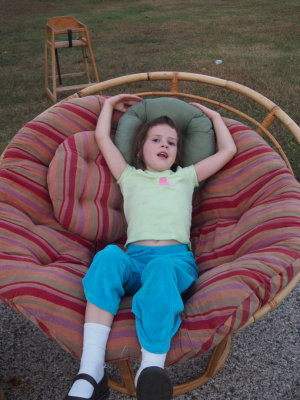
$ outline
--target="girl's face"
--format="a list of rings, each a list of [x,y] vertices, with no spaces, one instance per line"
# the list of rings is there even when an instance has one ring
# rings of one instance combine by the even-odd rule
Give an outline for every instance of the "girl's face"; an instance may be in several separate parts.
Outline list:
[[[177,153],[177,145],[178,139],[176,130],[168,125],[164,124],[156,125],[149,129],[145,142],[143,146],[143,158],[146,168],[146,170],[154,172],[159,172],[170,169],[175,162]]]

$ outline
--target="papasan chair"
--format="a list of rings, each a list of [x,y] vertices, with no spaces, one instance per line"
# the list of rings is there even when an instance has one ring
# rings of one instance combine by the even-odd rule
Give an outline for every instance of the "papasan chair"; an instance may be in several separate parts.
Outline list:
[[[201,274],[186,299],[180,328],[174,338],[167,359],[168,366],[186,362],[211,350],[211,356],[205,373],[189,382],[174,385],[174,395],[185,393],[207,382],[223,365],[228,354],[232,334],[260,318],[275,307],[295,286],[300,278],[300,186],[293,174],[289,161],[281,147],[268,129],[275,120],[300,143],[300,128],[285,112],[261,94],[242,85],[210,76],[180,72],[152,72],[124,76],[95,84],[56,104],[25,125],[10,142],[1,158],[0,173],[0,298],[5,304],[21,313],[39,327],[44,333],[77,358],[81,356],[82,338],[85,304],[81,281],[96,251],[109,243],[124,244],[125,226],[119,189],[110,175],[94,141],[93,132],[105,96],[118,92],[129,92],[152,98],[162,96],[179,98],[185,101],[202,101],[222,109],[231,116],[224,119],[238,147],[238,153],[231,162],[194,194],[191,236],[193,249]],[[131,311],[131,296],[125,296],[113,324],[105,360],[118,366],[121,380],[109,379],[110,388],[135,396],[132,361],[140,359],[140,350],[136,335],[134,317]],[[224,93],[233,93],[255,103],[266,115],[261,122],[223,101]],[[122,113],[115,111],[113,117],[113,136]],[[208,97],[199,96],[206,87],[213,89]]]

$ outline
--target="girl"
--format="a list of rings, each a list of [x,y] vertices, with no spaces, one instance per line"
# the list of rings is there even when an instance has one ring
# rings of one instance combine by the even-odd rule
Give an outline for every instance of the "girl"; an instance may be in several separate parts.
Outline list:
[[[181,296],[198,277],[198,267],[190,250],[190,231],[193,191],[199,182],[211,176],[224,166],[236,154],[236,147],[228,130],[218,113],[197,103],[190,103],[204,112],[212,121],[216,135],[218,149],[215,154],[191,166],[184,168],[180,167],[181,134],[172,120],[167,117],[161,117],[144,125],[137,134],[135,145],[133,149],[133,166],[128,165],[120,152],[110,138],[111,119],[114,108],[124,111],[131,105],[142,100],[139,96],[123,94],[108,98],[104,104],[98,120],[95,134],[97,143],[110,170],[120,186],[124,200],[124,211],[128,226],[126,248],[126,253],[117,246],[111,245],[97,253],[83,281],[84,290],[87,301],[85,318],[83,350],[79,373],[65,400],[105,399],[109,396],[106,376],[104,366],[106,345],[113,319],[118,310],[120,299],[125,293],[133,295],[132,310],[135,315],[138,339],[141,345],[142,359],[135,381],[138,400],[168,400],[172,398],[172,386],[169,378],[164,369],[164,364],[171,340],[181,324],[180,313],[184,307]]]

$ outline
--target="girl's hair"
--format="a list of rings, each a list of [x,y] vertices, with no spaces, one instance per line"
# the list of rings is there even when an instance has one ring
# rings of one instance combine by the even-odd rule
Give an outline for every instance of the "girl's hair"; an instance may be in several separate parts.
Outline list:
[[[173,120],[167,116],[161,116],[145,123],[141,124],[138,128],[135,135],[132,147],[131,159],[131,163],[135,168],[144,170],[146,167],[143,158],[143,147],[150,129],[158,125],[168,125],[176,131],[177,135],[177,152],[175,162],[171,169],[175,171],[182,163],[182,133]]]

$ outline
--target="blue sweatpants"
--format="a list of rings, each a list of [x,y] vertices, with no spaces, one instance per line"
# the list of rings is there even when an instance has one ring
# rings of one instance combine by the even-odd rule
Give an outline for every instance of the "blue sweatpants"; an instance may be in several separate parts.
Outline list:
[[[110,245],[96,254],[86,275],[83,279],[84,290],[87,301],[115,315],[118,310],[121,298],[124,294],[133,295],[132,311],[135,315],[137,333],[141,346],[148,351],[154,353],[166,353],[169,349],[172,338],[180,326],[181,321],[180,314],[185,308],[180,294],[185,292],[198,277],[198,268],[193,255],[186,245],[172,245],[161,247],[153,247],[132,244],[128,246],[126,253],[115,245]]]

